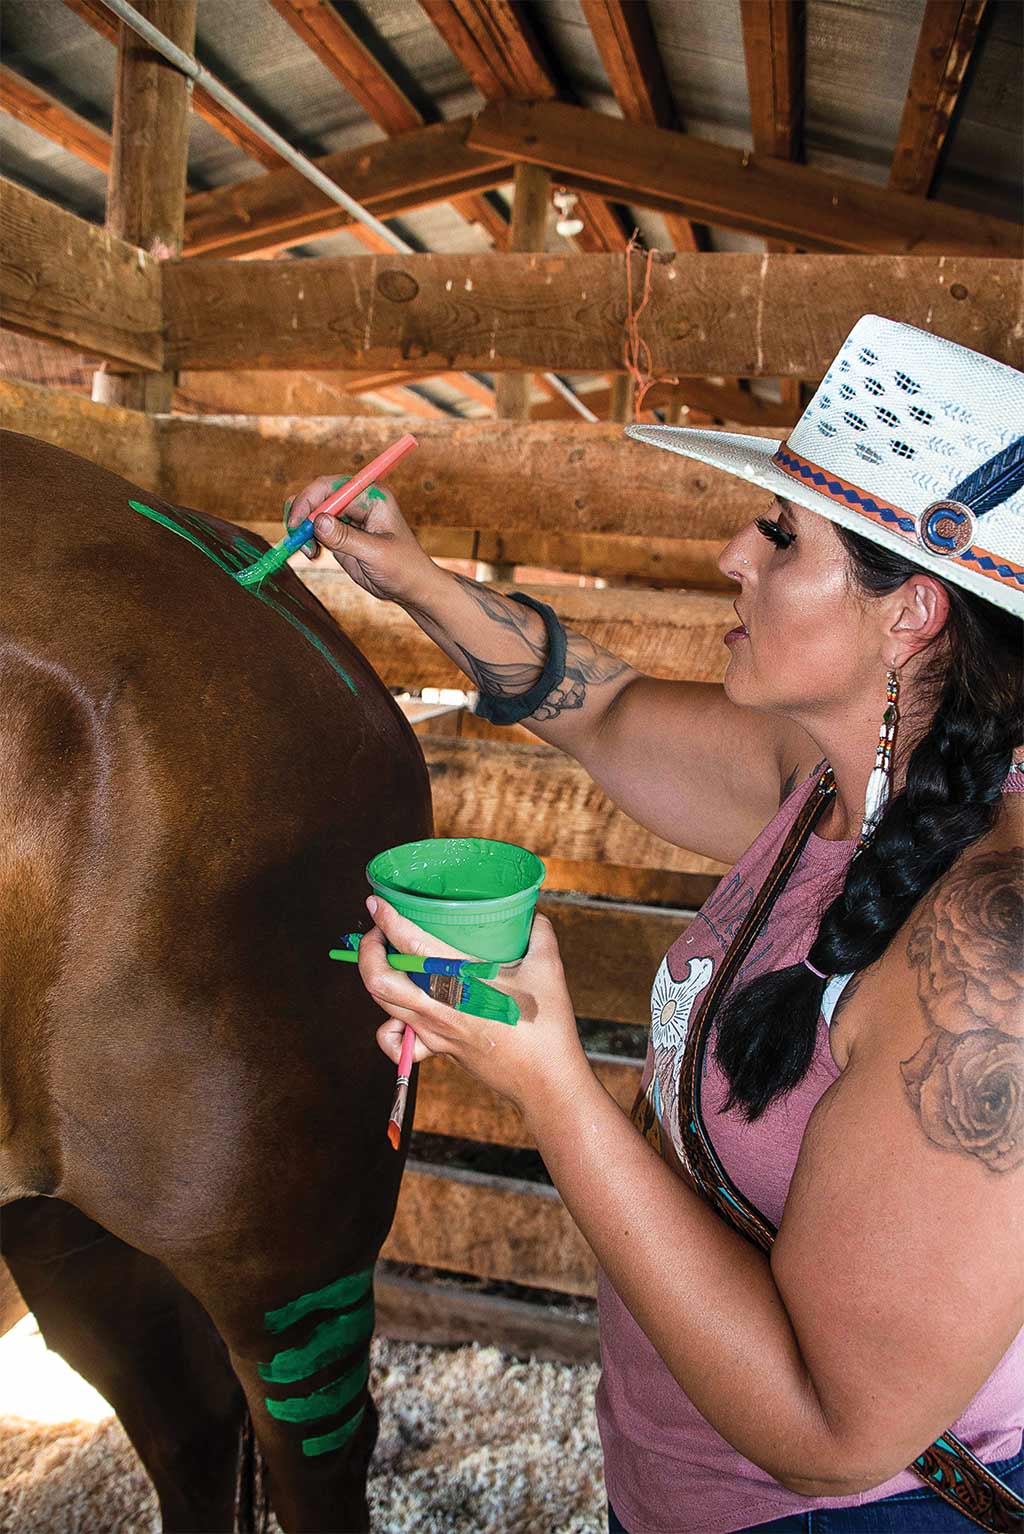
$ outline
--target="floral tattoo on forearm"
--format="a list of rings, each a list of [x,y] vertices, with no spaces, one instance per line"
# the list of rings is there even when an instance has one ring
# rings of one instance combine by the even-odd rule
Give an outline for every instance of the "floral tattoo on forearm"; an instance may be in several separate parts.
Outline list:
[[[481,691],[494,696],[519,696],[535,684],[543,670],[546,659],[546,641],[539,643],[530,636],[528,610],[509,603],[485,586],[461,576],[455,577],[487,616],[497,624],[517,632],[527,650],[529,659],[506,663],[485,660],[458,645],[467,670]],[[628,670],[627,662],[570,629],[566,634],[567,643],[565,675],[530,716],[542,722],[556,718],[561,712],[582,708],[586,701],[588,687],[608,682]]]
[[[900,1063],[907,1095],[929,1140],[944,1148],[975,1156],[996,1173],[1024,1166],[1024,847],[966,860],[935,892],[916,921],[908,945],[908,958],[917,971],[918,989],[929,1028],[924,1043],[912,1057]]]

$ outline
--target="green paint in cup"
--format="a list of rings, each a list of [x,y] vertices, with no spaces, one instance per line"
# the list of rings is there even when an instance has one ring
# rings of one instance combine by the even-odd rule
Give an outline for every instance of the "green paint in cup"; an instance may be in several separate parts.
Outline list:
[[[412,922],[454,947],[478,959],[511,962],[522,957],[527,949],[538,892],[546,874],[544,863],[533,852],[514,844],[478,838],[431,838],[403,844],[380,853],[367,864],[367,876],[374,891]]]

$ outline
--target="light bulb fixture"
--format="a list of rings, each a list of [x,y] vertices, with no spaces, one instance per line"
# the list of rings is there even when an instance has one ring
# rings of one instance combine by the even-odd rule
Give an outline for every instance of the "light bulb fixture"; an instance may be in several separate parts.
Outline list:
[[[569,238],[582,232],[584,225],[582,220],[573,212],[578,195],[563,188],[558,188],[553,192],[552,201],[560,216],[555,225],[555,232],[564,238]]]

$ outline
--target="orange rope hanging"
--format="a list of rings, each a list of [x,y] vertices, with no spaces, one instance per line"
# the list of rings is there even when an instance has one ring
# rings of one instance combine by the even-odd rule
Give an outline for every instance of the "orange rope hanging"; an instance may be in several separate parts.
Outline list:
[[[632,376],[636,384],[634,403],[634,419],[639,422],[643,401],[649,389],[656,383],[679,384],[678,376],[652,376],[654,365],[650,347],[640,333],[639,322],[650,298],[652,264],[656,253],[650,249],[642,251],[646,258],[643,286],[639,304],[634,308],[631,256],[638,246],[639,230],[634,229],[625,253],[627,300],[623,356],[627,372]]]

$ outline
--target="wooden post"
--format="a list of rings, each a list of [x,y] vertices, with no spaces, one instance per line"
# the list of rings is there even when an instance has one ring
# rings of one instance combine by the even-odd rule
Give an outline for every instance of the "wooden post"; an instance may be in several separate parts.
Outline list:
[[[627,423],[632,421],[634,412],[635,382],[631,375],[625,373],[613,374],[610,405],[609,419],[616,422]]]
[[[160,256],[180,255],[182,249],[191,86],[185,76],[152,50],[125,23],[120,23],[115,91],[112,159],[107,198],[107,232]],[[121,376],[104,371],[94,375],[93,398],[99,402],[158,412],[171,411],[174,377],[172,373]],[[194,49],[197,0],[136,0],[139,13],[185,51]]]
[[[543,252],[550,197],[550,173],[543,167],[519,162],[515,170],[515,186],[508,247],[510,252]],[[506,373],[497,378],[496,411],[499,418],[529,420],[530,373]]]

